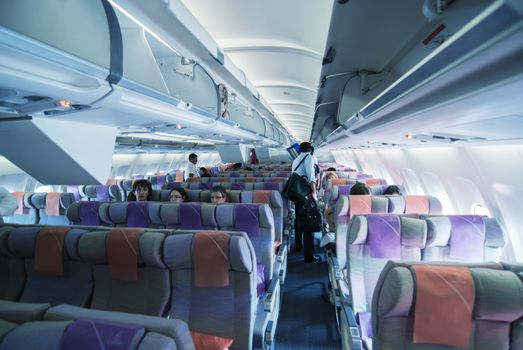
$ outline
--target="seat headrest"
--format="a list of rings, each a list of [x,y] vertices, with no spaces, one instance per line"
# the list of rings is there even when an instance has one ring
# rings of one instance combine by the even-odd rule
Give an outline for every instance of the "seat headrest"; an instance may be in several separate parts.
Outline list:
[[[183,233],[183,231],[175,235],[168,236],[165,240],[163,248],[163,252],[166,265],[171,269],[175,270],[194,269],[194,264],[192,255],[193,240],[196,232],[191,232]],[[229,236],[229,247],[228,252],[229,270],[233,271],[249,273],[254,271],[256,258],[252,245],[246,234],[238,232],[233,232],[219,231]]]

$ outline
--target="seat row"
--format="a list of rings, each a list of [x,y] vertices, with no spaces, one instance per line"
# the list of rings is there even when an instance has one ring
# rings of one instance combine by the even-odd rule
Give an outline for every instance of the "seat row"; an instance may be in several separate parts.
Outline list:
[[[511,265],[495,263],[470,263],[466,264],[387,262],[378,280],[372,302],[372,315],[370,319],[359,318],[360,326],[365,323],[363,338],[368,347],[376,350],[387,349],[425,350],[464,349],[475,350],[506,349],[523,349],[523,284],[522,279],[523,265]]]
[[[17,302],[0,305],[0,319],[17,323],[42,319],[53,321],[71,320],[84,317],[113,321],[133,320],[162,329],[169,327],[169,320],[164,318],[145,320],[140,315],[173,318],[185,322],[191,331],[233,340],[230,349],[262,349],[274,335],[279,307],[278,276],[269,276],[263,283],[261,294],[257,293],[258,278],[264,275],[264,267],[270,270],[271,265],[260,266],[252,243],[245,233],[112,228],[47,227],[43,226],[10,226],[5,224],[0,227],[0,299]],[[50,305],[36,306],[37,312],[28,303],[45,303]],[[133,313],[111,317],[111,312]]]
[[[265,265],[265,280],[270,281],[274,270],[280,275],[282,284],[286,276],[287,244],[280,235],[275,236],[275,227],[273,214],[268,204],[232,204],[190,203],[146,202],[102,203],[96,202],[78,202],[71,205],[66,213],[71,224],[93,226],[105,225],[113,227],[139,227],[176,229],[185,230],[208,230],[239,231],[246,232],[254,247],[259,262]]]
[[[369,319],[373,297],[378,278],[388,260],[415,261],[432,262],[436,261],[471,262],[499,261],[507,237],[495,219],[472,215],[415,215],[369,214],[353,216],[349,223],[347,231],[347,241],[337,247],[338,256],[328,259],[331,265],[330,276],[334,286],[333,297],[341,295],[359,318],[365,320]],[[362,329],[363,335],[368,330]]]
[[[349,195],[352,187],[356,182],[349,184],[345,184],[339,185],[333,184],[331,187],[325,188],[324,194],[325,200],[327,207],[334,207],[339,198]],[[388,185],[375,184],[377,185],[367,185],[370,191],[370,195],[383,195],[384,192]],[[403,186],[398,186],[404,195],[405,193]]]
[[[442,209],[441,204],[436,197],[428,196],[419,196],[413,195],[397,196],[343,195],[338,199],[334,213],[334,219],[336,239],[336,253],[340,264],[344,264],[346,255],[347,238],[349,235],[349,227],[351,223],[351,219],[356,215],[375,214],[440,214]]]
[[[0,301],[0,312],[4,315],[9,311],[20,313],[34,312],[39,315],[38,320],[30,321],[24,321],[20,324],[0,319],[0,350],[61,349],[65,350],[100,349],[107,349],[116,347],[131,350],[139,349],[144,350],[197,350],[203,347],[195,347],[191,334],[186,323],[182,321],[165,319],[121,313],[86,310],[80,313],[67,312],[70,308],[66,305],[52,307],[48,304],[21,304],[10,302]]]
[[[68,224],[65,214],[68,207],[75,202],[74,194],[70,193],[51,192],[47,193],[32,193],[14,192],[13,194],[18,202],[18,207],[13,216],[7,217],[6,222],[13,222],[25,224],[35,224],[37,223],[53,225]]]

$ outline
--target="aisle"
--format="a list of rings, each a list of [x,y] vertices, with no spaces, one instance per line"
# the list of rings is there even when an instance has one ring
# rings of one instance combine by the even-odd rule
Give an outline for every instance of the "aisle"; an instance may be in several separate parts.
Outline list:
[[[293,252],[288,255],[288,272],[284,288],[283,298],[277,330],[275,350],[298,349],[323,349],[327,350],[340,349],[340,343],[336,325],[333,306],[328,303],[321,297],[322,293],[326,292],[328,281],[327,262],[319,262],[308,264],[303,264],[303,254]]]

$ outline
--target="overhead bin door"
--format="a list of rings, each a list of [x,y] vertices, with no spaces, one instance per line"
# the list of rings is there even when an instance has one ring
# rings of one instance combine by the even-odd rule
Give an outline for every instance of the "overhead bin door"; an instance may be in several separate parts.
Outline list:
[[[110,68],[110,31],[105,10],[102,1],[73,1],[51,0],[40,1],[28,0],[5,0],[0,2],[0,25],[19,33],[102,67]]]

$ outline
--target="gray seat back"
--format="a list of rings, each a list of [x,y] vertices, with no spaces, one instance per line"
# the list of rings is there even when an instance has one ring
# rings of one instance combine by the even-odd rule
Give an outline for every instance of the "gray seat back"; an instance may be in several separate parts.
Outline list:
[[[496,219],[472,215],[452,215],[446,216],[421,216],[426,220],[428,229],[427,243],[425,248],[422,253],[422,257],[423,261],[448,261],[469,262],[500,261],[502,250],[505,245],[507,240],[506,235],[499,225]]]
[[[63,243],[63,271],[60,275],[49,272],[43,272],[35,263],[44,262],[51,258],[49,252],[40,250],[37,244],[41,244],[40,231],[44,227],[31,226],[12,229],[8,236],[8,249],[16,258],[24,260],[25,269],[27,277],[20,299],[21,302],[31,302],[36,303],[43,302],[55,305],[63,303],[85,307],[90,299],[93,287],[92,272],[91,266],[78,255],[78,243],[87,231],[82,229],[70,228],[66,234]],[[38,253],[43,255],[38,257]]]
[[[10,233],[14,228],[3,224],[0,228],[0,299],[13,301],[18,300],[22,292],[26,278],[25,267],[23,258],[16,257],[8,248],[8,238]]]
[[[349,224],[346,270],[345,274],[350,288],[350,297],[355,312],[369,312],[371,308],[372,295],[380,273],[388,260],[398,260],[421,261],[421,250],[425,245],[427,234],[427,228],[424,220],[404,216],[376,214],[354,216]]]
[[[227,281],[219,286],[198,277],[202,263],[196,267],[201,261],[195,250],[196,241],[194,232],[190,233],[179,232],[166,238],[163,249],[165,262],[170,271],[172,287],[171,305],[169,313],[170,317],[179,319],[188,323],[189,328],[193,331],[229,338],[234,340],[229,349],[252,349],[253,330],[256,311],[256,258],[254,250],[249,240],[244,233],[233,233],[219,232],[228,236],[229,241],[224,251],[218,252],[218,259],[226,258],[225,271],[217,270],[212,274],[219,274],[227,276]],[[209,252],[211,266],[216,255]]]
[[[51,192],[49,193],[35,193],[30,198],[31,203],[38,211],[39,220],[38,223],[48,225],[68,225],[69,221],[66,216],[66,210],[71,204],[75,202],[74,195],[71,193],[63,193]]]
[[[354,196],[342,195],[337,202],[335,211],[334,212],[334,220],[335,226],[334,230],[336,234],[336,250],[338,262],[340,266],[344,266],[346,262],[346,252],[348,244],[347,239],[351,217],[356,214],[378,214],[387,213],[387,209],[388,203],[386,199],[378,196]],[[351,201],[357,204],[362,201],[363,205],[351,208]]]
[[[523,285],[521,279],[513,272],[504,270],[500,264],[459,264],[469,270],[473,286],[472,327],[469,338],[469,346],[460,348],[473,350],[502,349],[520,349],[522,345],[520,319],[523,315]],[[414,343],[413,337],[415,330],[418,284],[414,267],[427,264],[417,263],[389,262],[383,271],[376,286],[372,308],[372,322],[373,344],[374,349],[438,350],[443,349],[457,349],[458,347],[447,344],[449,338],[443,335],[432,342]],[[454,314],[448,313],[448,318],[437,320],[438,324],[443,325],[453,321]],[[439,263],[433,266],[425,266],[429,269],[449,266]],[[442,305],[436,302],[433,306],[434,310]],[[451,285],[454,280],[447,280]]]
[[[138,243],[138,255],[137,266],[133,266],[137,269],[137,280],[124,280],[111,273],[112,268],[109,264],[108,247],[107,242],[110,231],[94,231],[81,237],[78,247],[78,253],[81,259],[92,265],[94,284],[93,296],[89,307],[93,309],[134,313],[155,316],[164,316],[170,292],[169,274],[162,260],[162,254],[161,250],[165,237],[164,233],[152,231],[146,231],[141,234]],[[120,249],[127,249],[123,245]]]

